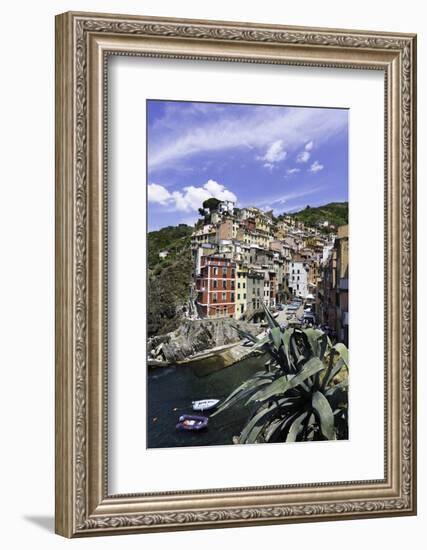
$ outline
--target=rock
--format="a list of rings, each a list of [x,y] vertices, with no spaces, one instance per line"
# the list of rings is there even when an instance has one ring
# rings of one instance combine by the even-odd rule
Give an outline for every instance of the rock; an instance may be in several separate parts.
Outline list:
[[[233,329],[234,325],[254,336],[260,333],[262,329],[259,325],[223,318],[225,319],[203,320],[183,320],[176,330],[165,335],[152,337],[149,342],[149,349],[155,349],[156,357],[162,358],[171,363],[183,360],[199,352],[213,348],[239,342],[241,339],[237,331]]]

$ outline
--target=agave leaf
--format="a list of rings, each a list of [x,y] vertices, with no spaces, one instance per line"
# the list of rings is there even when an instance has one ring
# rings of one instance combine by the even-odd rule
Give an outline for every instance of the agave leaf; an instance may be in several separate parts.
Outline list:
[[[286,440],[286,442],[295,442],[297,437],[303,428],[303,423],[309,413],[306,410],[295,419],[290,427]]]
[[[285,418],[280,418],[278,423],[274,419],[271,423],[266,436],[266,440],[270,441],[273,437],[280,436],[281,439],[286,437],[286,433],[287,434],[292,423],[298,415],[300,411],[294,412],[288,414]]]
[[[336,413],[335,409],[340,408],[347,407],[348,401],[348,394],[347,389],[348,385],[348,381],[346,381],[329,388],[325,394],[329,402],[331,407],[334,411],[334,415]]]
[[[336,385],[329,388],[325,394],[325,395],[330,396],[328,395],[333,395],[336,391],[341,390],[346,390],[348,387],[348,380],[346,380]]]
[[[298,362],[298,361],[301,356],[300,351],[297,345],[296,340],[296,336],[297,332],[295,329],[292,335],[291,335],[289,347],[290,353],[292,360],[292,361],[295,366]]]
[[[242,399],[246,398],[252,391],[257,391],[261,386],[265,385],[270,384],[273,377],[271,373],[267,374],[263,373],[246,381],[233,391],[221,404],[218,408],[211,416],[212,417],[226,409],[232,406],[237,402]]]
[[[264,436],[266,441],[268,442],[278,429],[283,425],[286,420],[286,418],[275,418],[270,424],[266,430],[266,431]]]
[[[266,407],[262,407],[251,419],[246,425],[242,431],[239,438],[239,443],[245,443],[254,442],[264,427],[264,421],[270,416],[274,413],[277,408],[277,404],[274,403],[270,406]],[[253,430],[254,431],[249,442],[248,438]]]
[[[349,365],[348,350],[346,346],[342,343],[338,343],[333,346],[334,350],[338,353],[345,363],[348,368]]]
[[[252,348],[253,349],[257,349],[263,347],[265,344],[269,343],[270,339],[268,335],[266,336],[260,340],[256,339],[256,342]]]
[[[272,329],[277,327],[278,328],[280,327],[279,323],[274,319],[271,313],[268,308],[262,300],[261,304],[263,309],[264,310],[266,319],[270,328]]]
[[[313,394],[312,405],[313,409],[319,420],[320,428],[323,435],[326,439],[331,440],[335,440],[336,438],[334,423],[334,417],[333,412],[327,399],[322,392],[318,391]]]
[[[237,326],[238,325],[231,324],[231,326],[239,335],[242,339],[246,339],[245,338],[253,342],[253,343],[257,343],[258,341],[258,339],[248,332],[244,330]]]
[[[270,330],[270,336],[273,341],[274,345],[276,351],[279,351],[280,347],[282,344],[282,335],[281,330],[279,327],[275,327]]]
[[[317,329],[309,328],[303,331],[307,338],[312,351],[313,355],[321,358],[320,355],[320,349],[319,340],[324,334],[323,332]]]
[[[266,401],[276,395],[281,395],[290,389],[300,385],[311,376],[317,373],[325,367],[318,357],[314,357],[308,361],[300,372],[296,375],[289,378],[285,375],[278,378],[267,386],[267,387],[260,390],[250,397],[247,403],[254,401]]]
[[[278,396],[284,394],[287,389],[289,389],[288,382],[288,375],[283,375],[278,378],[269,384],[265,391],[259,390],[249,398],[246,404],[255,401],[264,401],[270,399],[274,396]]]
[[[323,360],[327,349],[328,349],[328,338],[324,332],[320,331],[319,330],[320,334],[317,339],[318,343],[318,355],[321,360]]]
[[[344,360],[340,357],[337,362],[330,371],[327,375],[326,385],[328,385],[333,379],[341,370],[346,364]]]
[[[293,366],[292,365],[290,354],[290,340],[294,330],[293,328],[289,328],[291,329],[286,329],[282,336],[282,342],[284,349],[286,355],[288,360],[289,366]]]

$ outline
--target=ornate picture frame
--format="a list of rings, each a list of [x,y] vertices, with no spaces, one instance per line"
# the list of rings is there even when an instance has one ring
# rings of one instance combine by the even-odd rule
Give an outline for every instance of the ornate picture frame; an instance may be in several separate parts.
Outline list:
[[[416,513],[416,77],[416,36],[409,34],[311,28],[229,22],[187,20],[69,12],[56,17],[56,511],[56,533],[68,537],[273,524],[280,523],[412,515]],[[232,488],[209,490],[118,495],[108,494],[107,367],[107,281],[106,212],[107,88],[106,61],[111,55],[237,62],[254,64],[262,63],[384,71],[385,81],[384,119],[386,137],[384,147],[386,203],[385,216],[386,285],[385,332],[385,421],[384,479],[293,485]]]

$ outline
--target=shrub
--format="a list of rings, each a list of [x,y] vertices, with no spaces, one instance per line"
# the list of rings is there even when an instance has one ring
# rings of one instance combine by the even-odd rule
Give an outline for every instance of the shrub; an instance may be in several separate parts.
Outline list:
[[[289,441],[329,440],[348,438],[348,351],[345,345],[340,342],[333,346],[324,331],[316,329],[287,328],[280,326],[272,316],[268,309],[264,306],[265,312],[270,328],[265,338],[260,341],[236,327],[240,335],[253,341],[255,349],[260,349],[270,354],[270,359],[265,365],[265,371],[259,372],[236,389],[225,399],[213,416],[245,400],[245,405],[252,405],[252,412],[239,437],[234,439],[238,443],[251,443]]]

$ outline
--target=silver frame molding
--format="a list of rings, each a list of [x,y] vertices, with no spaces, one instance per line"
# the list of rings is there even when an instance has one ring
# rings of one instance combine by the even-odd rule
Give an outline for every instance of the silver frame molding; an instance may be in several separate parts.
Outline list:
[[[56,16],[56,511],[56,533],[67,537],[207,528],[406,515],[416,514],[416,135],[416,36],[410,34],[289,27],[230,22],[186,20],[70,12]],[[361,68],[385,71],[385,209],[386,353],[385,376],[385,478],[380,480],[267,487],[253,487],[109,496],[107,487],[106,312],[106,142],[107,60],[109,55],[131,55],[249,63],[294,64],[303,66]]]

